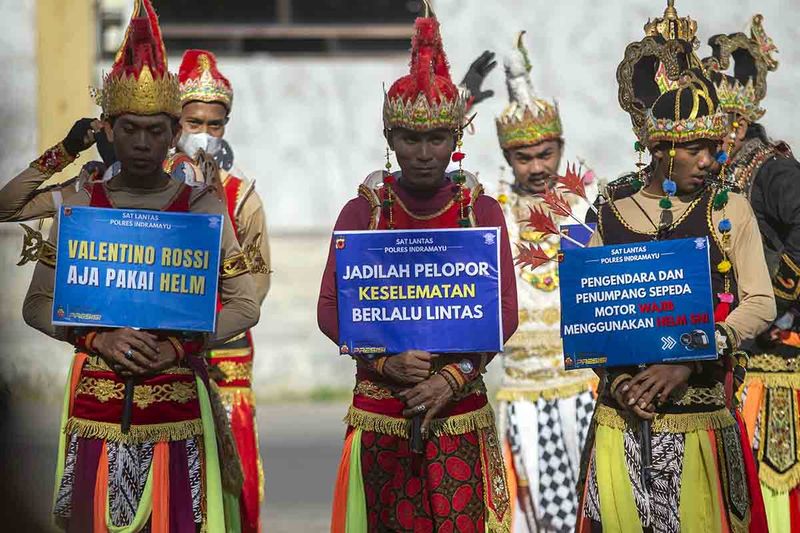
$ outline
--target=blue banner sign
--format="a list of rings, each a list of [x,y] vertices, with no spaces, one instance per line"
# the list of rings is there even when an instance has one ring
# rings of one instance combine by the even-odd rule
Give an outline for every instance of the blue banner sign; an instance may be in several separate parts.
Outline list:
[[[389,231],[336,231],[333,236],[336,259],[340,353],[366,356],[401,353],[411,348],[437,353],[501,351],[503,342],[500,297],[499,228],[465,228],[460,229]]]
[[[57,325],[123,327],[185,331],[215,331],[217,291],[223,219],[221,215],[62,206],[59,218],[57,257],[52,322]]]
[[[713,306],[708,245],[707,238],[647,242],[590,248],[565,250],[559,267],[562,314],[561,329],[566,369],[634,365],[672,361],[713,359],[717,357],[714,329]]]

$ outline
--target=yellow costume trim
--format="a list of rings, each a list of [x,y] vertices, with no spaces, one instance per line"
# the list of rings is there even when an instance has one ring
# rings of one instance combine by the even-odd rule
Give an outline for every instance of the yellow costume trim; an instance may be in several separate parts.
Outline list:
[[[519,312],[519,323],[522,324],[530,322],[540,322],[548,326],[554,325],[560,322],[561,313],[560,308],[554,307],[547,307],[549,308],[537,309],[521,309]]]
[[[363,380],[358,382],[353,390],[354,395],[358,394],[368,398],[380,400],[393,398],[394,396],[393,392],[387,388],[368,380]]]
[[[246,245],[242,251],[243,253],[250,272],[254,274],[269,274],[270,271],[261,253],[261,242],[262,236],[259,231],[250,243]]]
[[[781,458],[791,466],[783,472],[779,472],[765,462],[765,450],[763,445],[759,447],[757,453],[759,481],[777,493],[786,493],[800,485],[800,433],[800,413],[798,413],[795,388],[784,385],[775,385],[766,383],[765,378],[797,378],[797,375],[793,375],[762,373],[752,376],[748,373],[748,378],[763,380],[766,389],[783,389],[772,393],[784,392],[784,401],[791,402],[793,416],[791,421],[787,421],[793,428],[786,428],[787,438],[794,438],[795,456]],[[764,443],[767,438],[767,431],[770,419],[764,419],[773,415],[766,412],[768,391],[765,390],[758,409],[759,417],[758,431],[759,435],[759,442]],[[789,406],[772,403],[772,410],[786,410]],[[781,413],[778,417],[783,418],[787,414]],[[770,462],[775,462],[776,458],[769,458]],[[774,428],[771,434],[779,433]],[[777,421],[772,419],[773,424]],[[771,445],[776,446],[778,442]]]
[[[373,413],[356,408],[351,405],[343,421],[348,425],[366,431],[407,438],[410,436],[411,420]],[[450,435],[460,435],[493,426],[495,422],[493,411],[491,405],[487,404],[474,412],[431,420],[430,431],[435,436]]]
[[[233,407],[242,402],[246,403],[251,406],[255,406],[256,403],[254,394],[251,388],[243,387],[232,387],[218,386],[220,399],[225,406],[229,407]]]
[[[88,372],[111,372],[113,371],[103,359],[99,356],[89,356],[83,368]],[[174,367],[170,367],[170,368],[159,371],[159,375],[186,375],[193,376],[194,372],[190,368]]]
[[[716,405],[721,407],[725,406],[725,392],[723,384],[717,383],[714,388],[696,387],[689,387],[686,393],[674,403],[677,405],[685,406],[690,405]]]
[[[585,392],[593,390],[593,382],[596,386],[597,380],[591,380],[589,381],[566,385],[554,388],[539,390],[531,390],[508,388],[504,388],[499,391],[496,396],[496,401],[505,401],[509,402],[518,401],[527,401],[534,402],[540,399],[549,401],[576,396]]]
[[[531,355],[542,356],[563,356],[563,344],[561,338],[557,332],[549,333],[530,331],[518,331],[510,339],[506,348],[509,356],[514,359],[524,359]]]
[[[150,442],[173,441],[184,440],[203,434],[202,422],[200,418],[184,421],[159,424],[132,425],[126,435],[122,433],[119,424],[89,420],[71,417],[67,422],[64,430],[66,434],[74,434],[82,438],[93,438],[128,444],[138,444]]]
[[[718,410],[706,413],[658,414],[653,421],[652,432],[685,433],[696,431],[703,431],[711,429],[720,429],[732,426],[737,423],[726,407]],[[638,427],[638,422],[631,416],[622,417],[617,410],[605,405],[597,405],[595,412],[595,419],[599,425],[623,431],[627,429]]]
[[[208,358],[211,359],[211,363],[212,365],[215,358],[242,357],[246,357],[252,355],[251,349],[247,348],[223,348],[219,349],[214,349],[209,352]],[[232,342],[238,339],[232,339],[227,342]]]
[[[800,390],[800,373],[786,373],[770,372],[748,371],[745,380],[745,385],[754,380],[761,380],[766,388],[776,388],[780,387]]]
[[[220,268],[221,272],[221,279],[230,279],[250,272],[246,258],[243,253],[238,253],[223,260]]]
[[[391,387],[386,384],[367,380],[362,380],[357,382],[353,390],[354,395],[358,394],[373,399],[382,400],[394,398],[396,393],[405,390],[401,387]],[[482,377],[479,377],[465,384],[459,391],[455,393],[451,401],[458,401],[472,394],[485,394],[486,390]],[[442,369],[435,369],[435,373]]]
[[[252,373],[253,367],[252,362],[242,363],[231,361],[220,361],[214,365],[220,369],[225,376],[226,381],[239,380],[252,380]]]
[[[780,356],[767,354],[752,355],[747,368],[752,369],[747,374],[753,373],[768,372],[800,372],[800,359],[794,358],[785,358]]]
[[[777,472],[762,462],[759,465],[759,480],[770,489],[778,493],[787,493],[796,488],[800,485],[800,464],[796,464],[786,472],[782,473]]]
[[[153,385],[136,385],[134,389],[133,402],[139,409],[144,409],[155,403],[162,402],[175,402],[183,404],[198,397],[195,383],[178,382]],[[90,377],[82,377],[76,391],[77,395],[83,394],[93,396],[99,401],[104,403],[110,400],[124,400],[124,383],[109,379],[101,379]]]
[[[479,436],[479,440],[481,451],[481,465],[483,476],[484,498],[487,522],[487,531],[494,533],[511,533],[513,509],[510,502],[509,489],[504,462],[495,427],[490,427],[483,430]]]

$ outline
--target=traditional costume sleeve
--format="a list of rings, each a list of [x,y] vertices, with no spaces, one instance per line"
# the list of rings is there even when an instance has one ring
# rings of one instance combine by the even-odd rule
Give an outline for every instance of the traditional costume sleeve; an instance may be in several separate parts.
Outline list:
[[[211,346],[220,345],[226,340],[256,325],[260,316],[260,305],[256,298],[255,284],[248,268],[247,263],[234,233],[231,222],[224,207],[207,188],[192,204],[191,212],[199,212],[223,214],[224,222],[221,251],[221,270],[219,292],[222,309],[218,312],[216,333],[210,339]]]
[[[332,238],[331,240],[328,257],[321,284],[317,312],[319,329],[334,342],[338,344],[338,309],[336,287],[336,275],[335,254]],[[349,201],[341,211],[334,227],[334,231],[365,230],[369,228],[371,211],[369,203],[364,197],[358,197]]]
[[[732,239],[730,256],[737,281],[739,297],[739,304],[730,314],[724,322],[733,329],[740,341],[752,339],[765,330],[776,317],[776,309],[770,277],[764,257],[762,241],[756,218],[750,205],[743,196],[732,194],[727,208],[729,217],[733,223]],[[716,211],[714,219],[721,218],[721,213]]]
[[[73,181],[50,190],[38,190],[39,186],[52,176],[31,166],[10,180],[0,191],[0,222],[9,222],[41,219],[52,217],[64,199],[78,193],[72,185]]]
[[[767,244],[779,252],[772,280],[779,315],[785,312],[800,299],[800,166],[794,159],[779,157],[764,163],[755,179],[751,199],[754,211],[762,214],[761,227]]]
[[[252,190],[242,204],[241,211],[237,214],[237,218],[240,222],[239,227],[240,246],[247,257],[256,290],[256,300],[260,305],[268,294],[271,283],[271,264],[270,249],[266,217],[261,199],[254,189]]]
[[[57,327],[52,324],[52,313],[55,271],[54,265],[41,261],[37,262],[31,282],[23,304],[23,319],[28,325],[57,340],[68,341],[68,328],[62,327]],[[48,241],[57,249],[58,218],[55,218],[52,224]]]
[[[38,191],[39,186],[74,161],[76,157],[70,154],[64,147],[62,142],[45,151],[40,157],[30,163],[29,167],[13,178],[0,190],[0,222],[32,220],[52,217],[60,204],[59,200],[62,194],[70,195],[76,192],[74,188],[63,186],[51,191]]]

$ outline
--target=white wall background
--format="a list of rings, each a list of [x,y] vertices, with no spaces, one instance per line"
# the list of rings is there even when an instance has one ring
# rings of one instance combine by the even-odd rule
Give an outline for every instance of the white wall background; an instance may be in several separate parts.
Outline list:
[[[265,203],[273,237],[274,280],[256,332],[257,358],[255,367],[257,390],[262,397],[277,397],[324,388],[346,388],[352,383],[352,363],[337,356],[337,349],[316,328],[316,296],[326,252],[327,236],[340,209],[366,174],[383,165],[384,144],[381,133],[382,87],[407,72],[407,54],[383,57],[347,58],[249,56],[240,58],[220,57],[220,68],[232,81],[236,94],[228,136],[241,167],[254,179]],[[436,5],[455,80],[459,82],[471,60],[487,48],[502,54],[511,48],[517,31],[526,28],[535,84],[542,95],[559,99],[570,160],[582,155],[601,176],[613,177],[633,167],[633,139],[627,115],[618,107],[615,72],[627,44],[643,37],[642,26],[648,18],[662,15],[665,0],[562,1],[555,4],[545,0],[437,0]],[[800,147],[795,95],[800,79],[800,14],[797,0],[677,0],[678,12],[698,20],[701,58],[711,53],[705,43],[712,34],[743,31],[752,13],[764,13],[766,29],[781,50],[779,71],[770,74],[764,122],[770,134]],[[5,31],[0,36],[0,125],[0,183],[25,166],[35,155],[35,74],[33,0],[0,0],[0,17]],[[69,349],[27,328],[21,320],[20,306],[32,269],[14,267],[22,233],[8,224],[0,229],[1,290],[0,336],[0,374],[17,383],[32,385],[49,394],[58,394],[68,362]],[[507,102],[502,66],[498,66],[486,83],[497,95],[477,108],[477,134],[466,139],[467,167],[479,173],[489,191],[493,190],[503,161],[496,142],[494,119]],[[172,50],[171,69],[177,70],[181,51]]]

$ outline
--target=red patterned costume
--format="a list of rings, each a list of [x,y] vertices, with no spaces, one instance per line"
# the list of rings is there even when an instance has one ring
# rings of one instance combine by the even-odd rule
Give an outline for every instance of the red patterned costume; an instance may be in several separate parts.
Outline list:
[[[493,354],[442,354],[435,360],[433,372],[450,371],[462,385],[448,404],[433,420],[423,454],[413,454],[409,446],[411,420],[403,417],[404,403],[396,395],[409,387],[388,379],[381,370],[386,357],[371,361],[356,358],[357,368],[353,401],[346,418],[348,428],[333,506],[332,531],[508,531],[510,521],[509,502],[501,451],[494,426],[494,418],[481,375]],[[506,339],[515,331],[517,321],[516,292],[512,257],[502,212],[495,200],[483,195],[476,178],[461,171],[447,175],[435,189],[422,191],[407,188],[400,173],[372,172],[359,189],[359,195],[343,207],[334,229],[340,230],[432,229],[477,226],[501,228],[501,283],[503,328]],[[429,17],[416,19],[417,33],[413,43],[411,73],[397,81],[386,95],[384,119],[387,130],[401,128],[423,132],[447,127],[459,134],[463,125],[466,103],[450,79],[436,19]],[[331,248],[320,291],[318,318],[321,330],[338,345],[338,324],[334,252]]]

